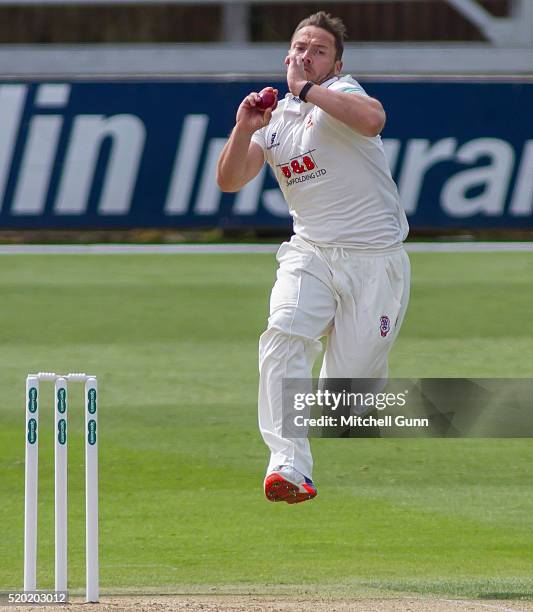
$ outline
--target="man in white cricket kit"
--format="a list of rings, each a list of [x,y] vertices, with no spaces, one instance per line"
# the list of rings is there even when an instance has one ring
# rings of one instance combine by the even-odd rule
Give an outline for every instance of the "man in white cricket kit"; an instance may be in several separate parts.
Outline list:
[[[386,378],[388,354],[400,328],[408,302],[410,277],[409,259],[402,245],[409,228],[386,159],[380,135],[386,115],[380,102],[370,97],[352,76],[340,76],[345,28],[341,21],[320,11],[301,22],[294,32],[286,60],[289,92],[275,109],[258,110],[259,94],[253,91],[242,102],[237,110],[236,124],[218,162],[218,184],[223,191],[236,192],[257,175],[265,161],[271,166],[290,209],[295,235],[279,248],[277,279],[271,294],[268,327],[259,340],[259,422],[262,435],[272,454],[263,486],[268,500],[295,503],[316,497],[317,491],[312,481],[312,458],[308,439],[285,439],[282,434],[282,382],[284,378],[311,378],[313,364],[321,350],[320,337],[328,336],[320,378]]]

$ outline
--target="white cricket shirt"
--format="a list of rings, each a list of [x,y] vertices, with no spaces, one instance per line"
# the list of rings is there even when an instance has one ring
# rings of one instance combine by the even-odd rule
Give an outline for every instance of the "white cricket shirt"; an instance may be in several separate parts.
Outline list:
[[[294,232],[303,238],[319,244],[345,246],[366,249],[385,249],[401,244],[408,234],[408,223],[403,209],[400,204],[397,187],[393,181],[380,137],[364,137],[311,103],[305,103],[289,93],[279,103],[269,124],[253,134],[252,141],[261,146],[266,160],[274,172],[293,218]],[[338,91],[352,92],[357,95],[367,95],[359,83],[349,76],[335,77],[320,85]]]

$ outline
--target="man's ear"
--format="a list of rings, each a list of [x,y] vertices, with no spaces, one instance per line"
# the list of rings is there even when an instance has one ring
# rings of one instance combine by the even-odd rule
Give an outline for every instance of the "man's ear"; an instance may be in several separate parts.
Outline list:
[[[342,69],[343,64],[342,60],[336,60],[334,66],[334,71],[336,76],[339,75]]]

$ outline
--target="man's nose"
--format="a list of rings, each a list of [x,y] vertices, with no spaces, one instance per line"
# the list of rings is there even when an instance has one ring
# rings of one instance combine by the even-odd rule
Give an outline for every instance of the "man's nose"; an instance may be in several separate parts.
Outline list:
[[[305,49],[307,50],[303,53],[302,58],[303,62],[309,64],[311,63],[311,54],[309,49]]]

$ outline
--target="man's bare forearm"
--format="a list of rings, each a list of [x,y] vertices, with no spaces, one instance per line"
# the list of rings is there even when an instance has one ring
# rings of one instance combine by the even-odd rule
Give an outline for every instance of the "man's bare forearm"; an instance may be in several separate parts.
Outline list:
[[[316,85],[309,90],[306,96],[306,100],[314,104],[349,127],[365,136],[377,136],[383,128],[385,121],[385,113],[380,102],[373,98],[356,94],[333,91]]]
[[[250,132],[236,125],[231,133],[229,138],[222,151],[217,166],[217,182],[220,188],[224,191],[231,192],[237,191],[246,183],[247,156],[253,132]]]

